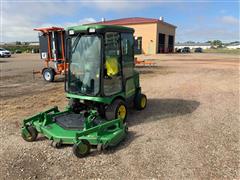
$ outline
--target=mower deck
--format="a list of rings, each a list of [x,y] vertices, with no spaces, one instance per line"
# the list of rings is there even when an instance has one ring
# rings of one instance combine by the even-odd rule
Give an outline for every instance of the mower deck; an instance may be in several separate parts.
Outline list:
[[[91,110],[89,114],[85,115],[83,113],[77,114],[68,110],[63,112],[59,112],[58,107],[53,108],[49,110],[38,114],[28,119],[24,119],[24,124],[22,128],[22,137],[27,141],[32,141],[36,140],[38,132],[42,134],[50,140],[51,140],[55,147],[59,147],[63,144],[74,144],[74,154],[79,157],[82,157],[88,154],[91,148],[94,146],[98,147],[99,150],[103,149],[109,146],[115,146],[126,136],[127,128],[120,119],[115,119],[111,121],[105,121],[98,116],[95,111]],[[85,146],[85,148],[89,149],[86,154],[82,155],[80,150],[82,147],[80,146]]]

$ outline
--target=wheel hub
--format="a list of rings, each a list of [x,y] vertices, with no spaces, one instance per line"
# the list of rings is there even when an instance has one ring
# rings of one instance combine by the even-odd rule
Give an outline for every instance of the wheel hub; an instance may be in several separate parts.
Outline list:
[[[126,114],[126,107],[123,105],[122,104],[119,108],[118,113],[118,118],[123,119],[125,118]]]
[[[44,74],[44,78],[49,81],[51,77],[51,74],[49,72],[45,72]]]

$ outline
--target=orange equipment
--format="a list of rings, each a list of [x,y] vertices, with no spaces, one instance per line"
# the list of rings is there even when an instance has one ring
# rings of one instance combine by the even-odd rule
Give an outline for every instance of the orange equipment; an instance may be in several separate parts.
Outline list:
[[[40,52],[40,56],[42,60],[44,60],[45,67],[40,71],[35,71],[32,73],[41,73],[46,81],[50,82],[54,81],[55,74],[56,75],[64,74],[68,69],[68,63],[66,63],[65,54],[65,45],[64,47],[65,39],[65,32],[64,28],[58,27],[50,27],[46,28],[37,28],[33,30],[40,31],[39,36]]]
[[[155,62],[147,60],[142,60],[135,57],[134,61],[135,59],[134,63],[135,61],[135,65],[141,65],[146,66],[147,65],[152,66],[156,64]]]

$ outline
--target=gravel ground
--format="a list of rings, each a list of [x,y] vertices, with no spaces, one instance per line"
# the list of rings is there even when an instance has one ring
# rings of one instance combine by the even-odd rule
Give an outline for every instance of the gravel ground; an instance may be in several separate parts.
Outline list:
[[[235,55],[209,54],[172,54],[149,56],[138,56],[142,59],[149,59],[155,61],[156,65],[152,67],[137,67],[141,74],[141,84],[143,91],[148,96],[148,106],[144,111],[138,112],[131,110],[128,117],[129,135],[118,147],[111,149],[104,153],[92,152],[88,157],[81,159],[76,158],[72,153],[72,148],[68,146],[56,150],[49,146],[50,142],[41,136],[37,142],[29,143],[24,141],[20,135],[21,121],[26,117],[56,105],[63,109],[67,102],[64,96],[63,85],[61,78],[55,83],[44,83],[40,76],[32,77],[32,70],[41,68],[42,64],[37,55],[17,55],[7,59],[0,59],[1,72],[0,91],[1,104],[0,135],[0,175],[1,179],[134,179],[240,179],[239,168],[240,159],[239,153],[239,56]]]

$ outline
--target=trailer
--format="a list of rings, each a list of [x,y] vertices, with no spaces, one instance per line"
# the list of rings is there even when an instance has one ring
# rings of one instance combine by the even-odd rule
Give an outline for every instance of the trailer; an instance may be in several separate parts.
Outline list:
[[[34,74],[41,73],[45,81],[49,82],[53,82],[56,75],[61,75],[65,74],[68,68],[68,63],[66,63],[65,54],[65,44],[64,46],[65,40],[65,32],[64,28],[58,27],[50,27],[46,28],[37,28],[33,30],[38,31],[39,31],[39,35],[40,53],[40,57],[43,61],[44,63],[44,67],[42,70],[38,71],[33,71]]]

